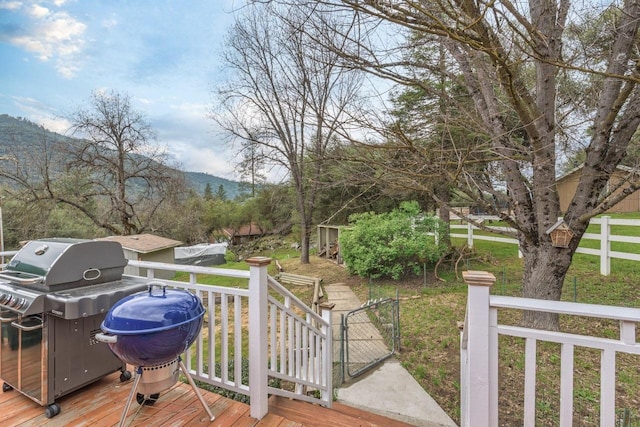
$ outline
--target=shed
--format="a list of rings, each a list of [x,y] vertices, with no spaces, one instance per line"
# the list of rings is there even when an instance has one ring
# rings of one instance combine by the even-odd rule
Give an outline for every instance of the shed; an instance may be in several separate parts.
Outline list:
[[[557,190],[559,198],[561,212],[565,214],[571,200],[575,194],[582,170],[582,165],[567,172],[556,180]],[[607,211],[609,213],[640,212],[640,190],[631,194]],[[620,165],[610,178],[609,185],[616,185],[629,176],[630,173],[637,173],[635,169]]]
[[[139,235],[117,236],[112,236],[104,238],[103,240],[111,240],[119,242],[123,249],[124,255],[127,260],[132,260],[154,262],[175,263],[174,252],[174,248],[182,244],[182,242],[150,234],[137,234]],[[147,275],[147,269],[127,265],[123,273],[132,275],[143,276]],[[155,277],[161,279],[173,279],[174,272],[155,271]]]
[[[260,226],[255,223],[251,223],[242,226],[236,229],[226,228],[222,230],[223,234],[227,237],[232,245],[236,245],[245,243],[263,237],[266,233]]]
[[[339,244],[341,231],[342,230],[349,227],[344,226],[328,225],[317,225],[318,235],[318,257],[329,259],[334,259],[338,264],[342,264],[342,257]]]

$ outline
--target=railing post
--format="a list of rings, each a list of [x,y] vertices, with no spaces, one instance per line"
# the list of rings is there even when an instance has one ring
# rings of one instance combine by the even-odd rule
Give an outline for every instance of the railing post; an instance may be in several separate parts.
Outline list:
[[[336,304],[333,303],[325,302],[319,305],[324,322],[322,330],[326,337],[326,342],[323,348],[322,358],[323,362],[322,370],[326,379],[325,389],[322,393],[321,399],[325,402],[328,408],[332,408],[333,394],[333,338],[332,315],[332,310]]]
[[[610,231],[609,216],[602,216],[601,219],[600,248],[600,274],[605,276],[609,276],[611,271],[610,250],[611,246],[610,239]]]
[[[465,398],[461,399],[467,407],[461,410],[466,412],[466,419],[471,427],[488,427],[497,425],[497,420],[492,419],[497,415],[497,402],[493,402],[495,389],[493,365],[491,358],[498,356],[491,351],[492,342],[491,335],[497,331],[490,331],[490,288],[494,285],[496,280],[493,274],[482,271],[463,271],[463,278],[468,287],[467,312],[465,328],[467,332],[467,357],[468,363],[466,371],[468,379],[460,379],[468,385]]]
[[[267,334],[268,318],[268,278],[267,267],[271,262],[271,258],[265,257],[253,257],[246,260],[250,267],[249,288],[249,374],[250,417],[261,419],[268,414],[268,338]]]

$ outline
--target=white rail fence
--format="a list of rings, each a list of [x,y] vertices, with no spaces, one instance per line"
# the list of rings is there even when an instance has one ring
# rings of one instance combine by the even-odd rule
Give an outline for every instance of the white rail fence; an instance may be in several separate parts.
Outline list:
[[[486,427],[498,427],[498,353],[498,335],[518,337],[525,339],[524,392],[524,427],[536,426],[536,370],[538,366],[536,352],[538,342],[548,342],[557,343],[561,346],[559,427],[569,427],[581,421],[573,419],[574,405],[574,348],[579,347],[594,349],[601,351],[600,370],[600,423],[602,427],[616,426],[616,356],[621,352],[640,356],[640,345],[636,340],[636,328],[640,320],[640,309],[555,301],[548,301],[490,295],[490,288],[495,282],[495,277],[490,273],[478,271],[463,272],[464,279],[468,286],[467,310],[461,340],[461,426]],[[620,326],[618,339],[605,338],[503,325],[498,324],[498,309],[529,310],[618,321]]]
[[[330,408],[332,403],[332,340],[331,307],[323,305],[320,316],[266,273],[270,258],[255,257],[247,260],[251,270],[247,271],[139,261],[129,261],[129,265],[147,269],[147,277],[153,278],[156,271],[184,272],[189,274],[189,282],[158,280],[168,286],[188,290],[199,296],[203,300],[206,310],[204,327],[193,345],[184,355],[185,363],[194,379],[250,397],[250,413],[253,418],[261,419],[268,413],[268,395],[272,394],[319,404]],[[247,279],[248,289],[203,284],[198,282],[203,275]],[[269,386],[273,378],[290,385],[289,389]],[[244,356],[248,351],[248,377],[243,378],[242,368]],[[309,396],[308,391],[318,391]]]
[[[618,242],[640,244],[640,237],[633,236],[617,235],[612,234],[611,230],[611,226],[636,226],[640,227],[640,220],[634,219],[613,219],[607,216],[602,216],[604,217],[591,219],[590,224],[595,224],[600,225],[600,234],[590,233],[584,233],[581,241],[590,240],[595,240],[600,242],[598,249],[583,247],[578,247],[575,253],[579,253],[596,256],[600,257],[600,274],[606,276],[610,275],[611,271],[611,259],[622,259],[636,261],[640,261],[640,246],[638,252],[634,253],[630,253],[611,250],[611,242]],[[451,237],[459,238],[463,238],[467,240],[467,246],[471,248],[474,246],[474,240],[481,240],[513,244],[519,245],[518,239],[506,237],[490,236],[478,234],[474,234],[474,230],[478,230],[479,228],[470,223],[460,225],[456,224],[451,224],[451,229],[466,229],[466,234],[456,233],[451,233]],[[514,229],[503,227],[488,227],[494,230],[515,231]],[[490,220],[498,220],[498,217],[485,217]],[[479,217],[475,219],[485,219],[485,218]]]

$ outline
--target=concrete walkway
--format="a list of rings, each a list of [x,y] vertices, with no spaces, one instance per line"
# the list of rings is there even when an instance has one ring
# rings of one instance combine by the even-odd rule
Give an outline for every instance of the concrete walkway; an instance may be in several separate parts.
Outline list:
[[[350,379],[337,390],[337,400],[342,403],[421,427],[452,427],[457,426],[454,422],[396,359],[391,357],[360,377]],[[340,329],[341,315],[345,315],[350,311],[360,307],[361,303],[349,287],[343,284],[338,283],[324,286],[329,302],[336,304],[333,310],[334,359],[337,363],[340,359]],[[374,342],[379,342],[379,346],[385,346],[384,342],[373,335]],[[388,353],[387,347],[379,349],[382,354]]]

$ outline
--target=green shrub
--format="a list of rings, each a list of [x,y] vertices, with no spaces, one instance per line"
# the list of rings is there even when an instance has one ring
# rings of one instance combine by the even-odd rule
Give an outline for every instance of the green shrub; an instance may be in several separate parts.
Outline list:
[[[370,213],[355,214],[350,217],[351,227],[342,232],[340,240],[341,252],[348,271],[361,277],[390,277],[396,280],[409,273],[420,274],[423,264],[434,264],[447,250],[442,233],[447,229],[439,218],[425,214],[421,211],[417,202],[402,202],[399,208],[387,213],[376,214]]]

